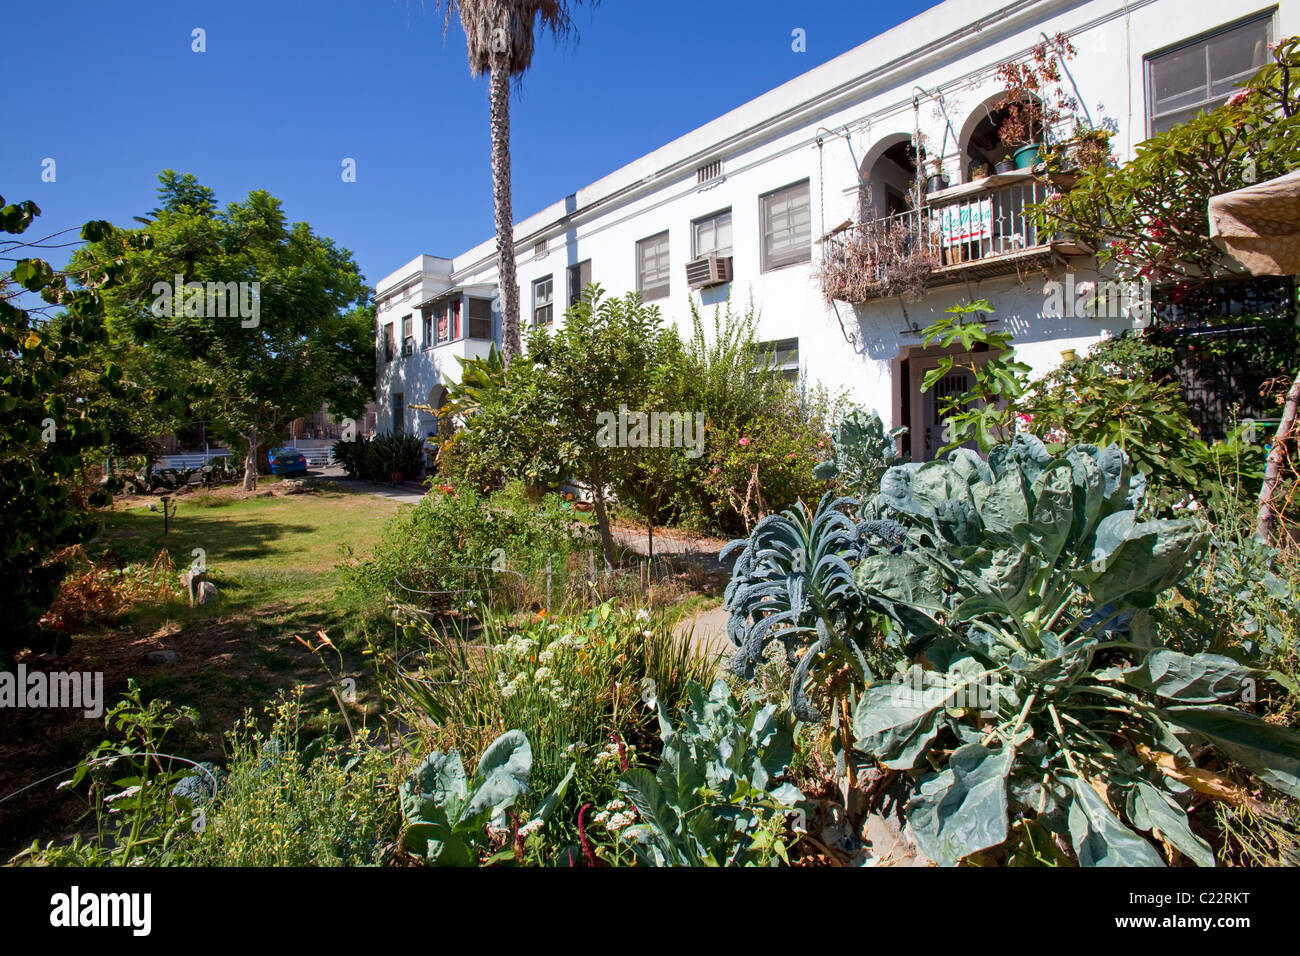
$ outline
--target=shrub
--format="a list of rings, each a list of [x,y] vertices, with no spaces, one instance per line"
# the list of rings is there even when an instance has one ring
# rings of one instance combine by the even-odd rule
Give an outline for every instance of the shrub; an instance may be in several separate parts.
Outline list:
[[[432,490],[416,506],[405,507],[389,520],[372,552],[361,560],[344,565],[345,586],[377,608],[391,592],[398,577],[408,586],[427,591],[465,591],[464,598],[472,600],[476,593],[504,582],[482,569],[509,569],[532,581],[544,573],[548,557],[556,570],[565,568],[570,556],[584,552],[593,544],[588,528],[575,520],[572,509],[556,496],[547,496],[534,506],[518,490],[485,497],[472,489],[446,490]]]
[[[556,834],[576,843],[577,812],[582,802],[598,803],[618,797],[616,776],[624,764],[634,765],[653,743],[652,716],[644,701],[656,697],[673,706],[685,700],[688,681],[713,681],[718,661],[696,654],[688,636],[674,635],[671,620],[663,613],[616,608],[610,600],[582,615],[552,619],[542,617],[517,630],[501,619],[489,620],[480,647],[443,641],[431,625],[414,622],[407,629],[407,642],[423,641],[430,652],[405,658],[396,695],[411,708],[410,722],[423,726],[437,748],[479,753],[502,727],[514,727],[526,734],[532,748],[534,789],[544,792],[557,787],[569,771],[574,779],[551,827]]]
[[[347,476],[364,480],[389,482],[398,472],[406,479],[416,478],[424,468],[424,442],[418,436],[399,433],[395,434],[382,434],[370,439],[361,438],[354,441],[338,441],[333,447],[335,457],[344,468]]]
[[[249,714],[229,735],[229,763],[215,802],[209,806],[192,854],[195,864],[222,866],[343,866],[374,865],[382,862],[396,838],[398,827],[397,791],[391,780],[392,756],[362,740],[341,746],[326,735],[307,743],[302,740],[300,695],[295,693],[267,708],[271,723],[269,734],[261,731]]]

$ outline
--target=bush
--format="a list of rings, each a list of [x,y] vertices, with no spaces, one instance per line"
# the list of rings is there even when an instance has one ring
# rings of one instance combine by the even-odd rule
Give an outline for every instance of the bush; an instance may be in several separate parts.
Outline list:
[[[416,436],[405,434],[381,434],[372,439],[363,439],[336,442],[333,449],[336,460],[343,466],[348,477],[364,480],[388,482],[399,472],[405,480],[417,477],[425,467],[424,442]]]
[[[229,763],[216,802],[208,808],[204,827],[193,849],[193,862],[199,865],[228,866],[351,866],[379,864],[396,837],[400,819],[395,787],[390,779],[392,756],[362,741],[344,747],[324,736],[304,745],[300,735],[300,699],[296,694],[267,709],[273,721],[269,733],[261,732],[249,715],[229,736]]]
[[[655,739],[652,711],[644,701],[657,697],[670,707],[685,701],[687,684],[693,680],[709,685],[717,670],[718,660],[697,654],[686,636],[674,635],[671,618],[661,613],[616,608],[611,600],[584,614],[554,619],[540,618],[517,630],[501,620],[489,620],[483,645],[471,648],[459,644],[450,654],[429,626],[411,625],[407,639],[425,639],[434,652],[406,658],[397,695],[411,707],[410,721],[427,726],[432,745],[443,751],[454,747],[465,753],[480,753],[503,727],[524,731],[531,745],[534,762],[530,784],[535,793],[546,793],[557,786],[573,766],[573,780],[548,829],[572,843],[577,839],[577,814],[582,803],[600,804],[618,798],[617,774],[651,754]]]
[[[465,572],[469,568],[497,568],[520,573],[528,584],[544,573],[548,557],[557,573],[568,565],[570,556],[585,552],[593,545],[589,528],[576,520],[572,507],[550,494],[534,506],[517,487],[493,496],[483,496],[471,488],[432,491],[413,507],[406,507],[390,519],[373,551],[361,560],[344,565],[345,586],[374,606],[381,606],[392,591],[396,577],[409,586],[429,591],[466,590],[465,599],[474,599],[474,591],[491,586],[490,574]]]

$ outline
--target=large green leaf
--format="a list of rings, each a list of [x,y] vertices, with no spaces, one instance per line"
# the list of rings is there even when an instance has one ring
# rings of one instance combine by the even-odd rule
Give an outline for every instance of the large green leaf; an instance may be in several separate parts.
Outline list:
[[[1008,836],[1007,778],[1014,759],[1014,750],[1009,747],[996,753],[981,745],[972,743],[958,748],[951,756],[944,770],[922,780],[907,807],[907,820],[921,850],[939,865],[952,866],[973,853],[1002,844]]]
[[[1211,703],[1230,699],[1240,694],[1250,681],[1264,678],[1265,672],[1245,667],[1226,656],[1204,653],[1193,656],[1162,648],[1152,652],[1138,665],[1119,672],[1119,677],[1128,685],[1188,704]]]
[[[941,728],[940,720],[951,692],[947,686],[938,685],[917,665],[908,671],[901,683],[877,682],[868,686],[853,713],[853,728],[859,748],[873,755],[891,769],[911,769],[930,747]]]
[[[1300,798],[1300,735],[1288,728],[1265,722],[1234,707],[1222,705],[1172,706],[1161,711],[1171,723],[1205,738],[1224,754],[1254,772],[1275,788],[1294,797]]]
[[[1175,848],[1201,866],[1210,867],[1215,866],[1213,853],[1209,845],[1193,833],[1188,825],[1186,811],[1168,794],[1144,780],[1137,779],[1129,791],[1128,802],[1128,815],[1136,827],[1143,830],[1156,830]]]
[[[1151,844],[1127,827],[1110,809],[1088,782],[1073,775],[1064,778],[1071,790],[1072,798],[1068,812],[1068,824],[1075,853],[1081,866],[1139,866],[1158,867],[1166,865]]]
[[[510,730],[500,736],[489,746],[480,759],[474,780],[475,786],[466,803],[462,818],[474,816],[489,808],[501,814],[519,796],[528,793],[527,784],[532,765],[531,745],[522,731]]]

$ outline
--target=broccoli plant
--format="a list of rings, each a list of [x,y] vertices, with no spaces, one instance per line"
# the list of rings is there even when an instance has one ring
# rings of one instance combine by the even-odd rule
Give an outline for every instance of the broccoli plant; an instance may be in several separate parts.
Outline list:
[[[906,426],[887,430],[877,412],[854,408],[845,414],[833,432],[833,456],[814,467],[814,475],[817,479],[832,481],[845,493],[863,498],[876,494],[881,477],[888,468],[898,463],[902,456],[897,447],[897,439],[907,431]]]
[[[791,782],[780,782],[794,753],[794,723],[790,715],[774,706],[739,708],[725,682],[717,679],[707,694],[699,683],[692,681],[687,684],[689,707],[683,710],[682,725],[675,729],[662,702],[656,701],[663,744],[662,761],[656,773],[640,768],[629,769],[619,777],[619,786],[636,808],[642,822],[625,831],[640,862],[653,866],[740,866],[773,864],[786,856],[783,840],[785,813],[798,809],[805,795]]]
[[[474,866],[486,845],[486,829],[489,823],[498,830],[506,828],[506,811],[521,797],[529,792],[527,785],[532,766],[532,750],[526,736],[520,730],[510,730],[498,737],[482,755],[473,778],[467,778],[461,756],[455,748],[446,754],[434,750],[398,788],[405,822],[402,839],[406,849],[421,856],[429,864],[439,866]],[[545,798],[530,819],[544,821],[562,797],[573,774],[573,767],[552,793]]]
[[[882,480],[882,496],[905,521],[911,549],[867,556],[857,565],[856,584],[878,602],[896,601],[910,606],[908,655],[899,660],[895,679],[869,685],[853,713],[858,747],[886,767],[910,773],[914,788],[904,815],[923,852],[943,865],[1007,844],[1008,851],[1048,842],[1049,832],[1069,847],[1080,865],[1160,865],[1176,852],[1202,865],[1213,865],[1211,849],[1187,824],[1187,806],[1196,794],[1240,796],[1242,788],[1195,763],[1208,746],[1284,793],[1300,797],[1300,735],[1245,713],[1233,701],[1268,673],[1221,654],[1189,655],[1161,645],[1142,613],[1185,577],[1205,552],[1209,532],[1195,520],[1138,520],[1143,483],[1121,450],[1080,445],[1054,458],[1035,437],[1023,435],[994,449],[986,461],[964,449],[947,460],[893,469]]]

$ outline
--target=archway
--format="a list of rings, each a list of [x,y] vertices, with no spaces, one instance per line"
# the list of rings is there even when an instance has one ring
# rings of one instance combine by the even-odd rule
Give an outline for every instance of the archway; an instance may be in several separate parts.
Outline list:
[[[1001,130],[1013,118],[1014,107],[1010,105],[1001,105],[1006,95],[998,92],[979,103],[967,118],[961,130],[959,142],[959,155],[963,158],[961,174],[966,183],[993,173],[998,162],[1008,159],[1019,145],[1007,145],[1002,142]],[[1031,134],[1036,141],[1041,139],[1042,133],[1041,126],[1036,126]]]
[[[906,211],[912,204],[909,195],[915,188],[918,166],[918,160],[911,134],[895,133],[884,137],[872,146],[864,158],[860,167],[859,210],[859,222],[870,222]]]

